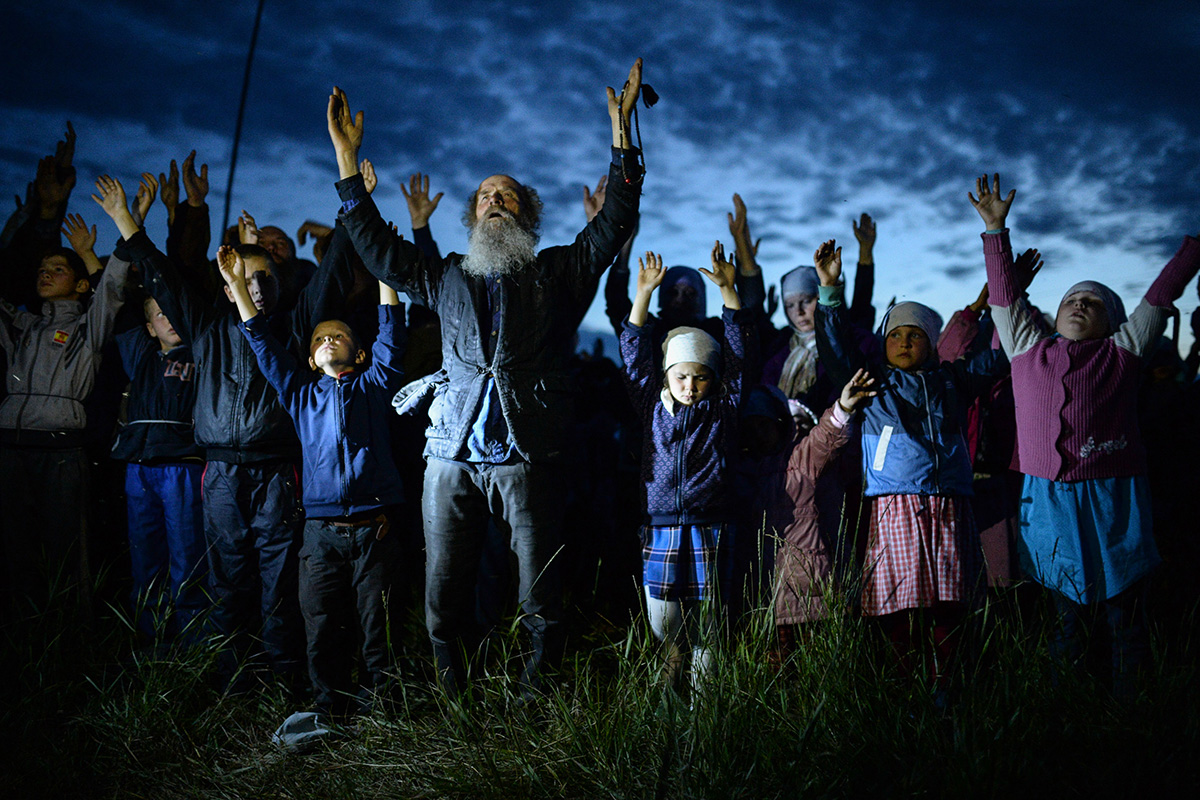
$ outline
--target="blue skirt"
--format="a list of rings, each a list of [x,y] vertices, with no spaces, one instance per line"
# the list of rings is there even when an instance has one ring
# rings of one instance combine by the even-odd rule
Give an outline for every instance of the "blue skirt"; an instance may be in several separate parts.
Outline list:
[[[1036,582],[1079,604],[1094,603],[1114,597],[1146,574],[1161,561],[1153,539],[1149,487],[1146,475],[1067,482],[1054,481],[1027,475],[1024,483],[1020,515],[1020,553],[1022,570]]]
[[[650,597],[661,600],[688,601],[714,600],[718,580],[727,576],[718,576],[718,550],[725,551],[729,546],[729,524],[717,523],[708,525],[644,526],[642,532],[644,573],[643,583]],[[728,563],[729,558],[720,558],[721,572]]]

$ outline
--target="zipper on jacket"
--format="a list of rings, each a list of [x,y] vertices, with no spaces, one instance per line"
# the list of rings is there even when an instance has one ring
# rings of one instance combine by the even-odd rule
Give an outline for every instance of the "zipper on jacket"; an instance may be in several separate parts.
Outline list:
[[[681,524],[683,513],[683,488],[686,446],[688,435],[688,423],[690,419],[691,406],[682,406],[680,417],[681,440],[676,450],[676,462],[675,466],[676,478],[676,487],[675,510],[677,519]]]
[[[938,453],[937,441],[932,428],[932,408],[928,391],[926,375],[920,375],[925,403],[927,435],[933,458],[933,481],[934,493],[940,495],[940,467]]]
[[[341,378],[335,378],[335,404],[337,424],[337,443],[339,479],[341,487],[341,499],[344,511],[348,516],[350,507],[349,498],[349,491],[346,478],[345,457],[344,444],[346,440],[343,385]]]

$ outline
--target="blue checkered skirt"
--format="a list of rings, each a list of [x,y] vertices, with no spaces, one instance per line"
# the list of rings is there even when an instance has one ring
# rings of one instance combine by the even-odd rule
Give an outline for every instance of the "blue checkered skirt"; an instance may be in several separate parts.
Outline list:
[[[650,597],[662,600],[685,601],[715,600],[719,581],[729,577],[720,574],[731,560],[727,558],[719,558],[719,551],[729,550],[731,526],[725,523],[708,525],[644,526],[641,530],[644,568],[643,583]]]

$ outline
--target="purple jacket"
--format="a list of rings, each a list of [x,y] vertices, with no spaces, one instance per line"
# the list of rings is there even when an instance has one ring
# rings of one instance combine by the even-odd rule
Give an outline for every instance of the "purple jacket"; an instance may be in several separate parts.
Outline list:
[[[662,375],[655,365],[653,349],[656,339],[651,321],[639,328],[625,322],[619,339],[627,386],[634,406],[644,421],[641,473],[647,511],[652,525],[708,524],[733,520],[731,473],[736,455],[738,406],[742,389],[746,341],[750,333],[750,312],[722,309],[725,332],[721,389],[691,406],[679,406],[663,387]]]
[[[1137,475],[1146,472],[1145,450],[1136,421],[1136,403],[1142,360],[1162,334],[1173,301],[1179,297],[1200,266],[1200,241],[1188,236],[1125,323],[1108,338],[1075,342],[1043,329],[1014,281],[1012,251],[1007,229],[999,234],[982,234],[992,310],[1003,348],[1010,356],[1015,399],[1020,467],[1024,473],[1054,481],[1074,481]]]

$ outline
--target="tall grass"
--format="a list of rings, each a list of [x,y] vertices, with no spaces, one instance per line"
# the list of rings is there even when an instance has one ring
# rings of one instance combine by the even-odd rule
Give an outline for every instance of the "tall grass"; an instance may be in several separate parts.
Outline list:
[[[758,610],[721,643],[711,677],[685,699],[661,684],[658,646],[641,625],[581,625],[561,674],[541,703],[518,708],[512,677],[521,652],[513,630],[474,681],[474,695],[453,709],[429,684],[427,668],[402,659],[398,700],[390,710],[359,719],[352,732],[305,756],[288,755],[270,743],[270,732],[293,710],[282,692],[269,688],[244,696],[225,696],[212,686],[216,641],[190,650],[135,649],[131,630],[112,608],[90,628],[79,625],[68,605],[3,627],[4,675],[0,768],[7,797],[235,798],[317,797],[322,798],[728,797],[959,796],[1112,796],[1200,786],[1200,688],[1189,624],[1156,645],[1156,659],[1139,701],[1121,705],[1091,676],[1067,672],[1056,680],[1039,626],[1006,603],[989,605],[975,618],[956,680],[955,702],[947,712],[935,707],[928,687],[895,670],[886,641],[865,621],[841,615],[817,625],[799,651],[781,669],[769,666],[774,632],[766,611]],[[423,648],[424,632],[414,617],[398,625],[397,641]]]

